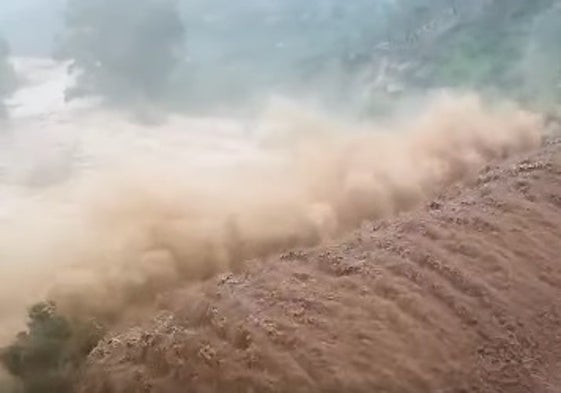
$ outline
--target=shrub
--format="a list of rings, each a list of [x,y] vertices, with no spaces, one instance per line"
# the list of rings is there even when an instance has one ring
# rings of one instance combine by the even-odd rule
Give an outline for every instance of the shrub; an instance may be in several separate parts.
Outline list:
[[[2,351],[0,359],[6,370],[20,381],[23,393],[63,393],[70,392],[76,375],[89,353],[101,338],[104,330],[94,321],[74,321],[60,314],[53,302],[42,302],[31,307],[28,312],[28,331],[19,333],[14,342]]]

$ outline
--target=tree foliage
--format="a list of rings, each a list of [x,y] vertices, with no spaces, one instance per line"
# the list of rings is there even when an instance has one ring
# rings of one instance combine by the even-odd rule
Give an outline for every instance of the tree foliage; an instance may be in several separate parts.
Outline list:
[[[57,57],[72,60],[72,69],[79,73],[76,87],[70,92],[70,98],[74,95],[100,95],[109,100],[126,103],[132,100],[156,100],[165,94],[171,74],[182,55],[181,51],[184,37],[184,27],[173,0],[68,0],[65,18],[65,32],[61,38],[57,53]]]
[[[169,0],[69,0],[66,15],[66,31],[62,38],[60,55],[74,60],[74,69],[81,72],[77,87],[71,93],[98,94],[113,100],[128,102],[139,98],[172,101],[178,110],[213,110],[258,103],[272,92],[299,95],[308,94],[339,106],[352,105],[370,95],[361,91],[389,76],[388,83],[414,89],[449,87],[498,90],[521,97],[538,93],[553,99],[558,93],[551,91],[557,71],[555,58],[544,53],[555,53],[558,35],[552,31],[561,24],[553,10],[558,0],[356,0],[345,2],[338,0],[246,0],[242,2],[223,0],[183,0],[176,4]],[[189,44],[186,52],[182,46],[184,31],[183,24],[189,27]],[[546,73],[535,73],[537,59],[548,69]]]
[[[202,104],[222,99],[225,103],[242,102],[252,95],[266,95],[272,91],[291,94],[309,93],[325,101],[333,98],[337,107],[352,104],[371,94],[363,93],[371,85],[382,85],[381,101],[388,99],[383,90],[398,85],[404,90],[420,90],[445,87],[491,90],[519,98],[538,90],[545,96],[555,97],[552,87],[556,85],[557,61],[551,54],[557,51],[554,42],[559,42],[559,34],[552,31],[561,21],[553,10],[559,2],[552,0],[390,0],[356,0],[345,2],[334,0],[309,1],[281,0],[232,2],[224,0],[184,0],[182,4],[182,16],[190,27],[190,64],[184,69],[186,90],[195,98],[191,102]],[[544,32],[544,18],[549,21],[549,32]],[[542,74],[543,67],[549,70]]]
[[[6,370],[20,381],[22,393],[64,393],[71,392],[72,385],[79,369],[89,353],[101,338],[103,331],[100,326],[93,322],[71,321],[59,313],[53,303],[44,302],[32,306],[28,312],[28,328],[26,332],[20,333],[12,344],[1,352],[1,361]]]
[[[455,0],[396,0],[388,17],[390,21],[387,36],[387,51],[382,54],[386,62],[393,66],[390,72],[384,72],[382,76],[391,82],[398,80],[405,91],[444,88],[472,89],[484,94],[505,96],[540,110],[559,105],[561,98],[561,48],[559,44],[561,36],[561,2],[554,0],[474,0],[467,2]],[[364,63],[364,67],[372,67],[367,63],[376,64],[381,56],[374,54]]]
[[[59,0],[66,1],[65,28],[59,42],[58,56],[73,60],[73,68],[79,75],[77,86],[69,91],[69,97],[82,94],[102,96],[114,102],[128,103],[149,100],[173,104],[175,109],[213,111],[262,102],[271,92],[300,96],[308,94],[323,101],[333,100],[338,106],[353,105],[370,85],[382,85],[378,82],[385,78],[390,85],[400,85],[400,90],[451,87],[494,90],[525,100],[558,101],[559,51],[560,2],[556,0],[308,0]],[[186,25],[189,29],[189,46],[183,46]],[[382,102],[388,97],[381,93]]]

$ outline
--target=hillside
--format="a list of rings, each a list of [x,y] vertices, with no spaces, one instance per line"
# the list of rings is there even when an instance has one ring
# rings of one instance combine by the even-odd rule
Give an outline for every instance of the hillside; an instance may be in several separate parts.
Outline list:
[[[487,167],[471,185],[454,187],[425,207],[393,219],[368,223],[339,243],[312,249],[297,250],[252,263],[245,274],[223,276],[210,282],[163,296],[160,306],[168,311],[134,329],[124,329],[108,337],[91,354],[79,393],[124,392],[416,392],[554,392],[561,385],[561,337],[561,311],[557,301],[561,295],[561,235],[558,230],[561,219],[561,139],[551,139],[536,153]]]
[[[13,0],[0,9],[0,393],[558,393],[561,388],[561,163],[561,0],[243,0]]]
[[[334,110],[370,117],[387,113],[394,103],[395,92],[420,94],[432,89],[446,87],[477,90],[490,95],[514,98],[531,107],[550,110],[560,97],[559,90],[561,53],[557,45],[561,18],[559,2],[555,0],[474,0],[467,2],[455,0],[355,0],[343,3],[336,0],[317,0],[305,2],[294,0],[247,0],[239,4],[223,0],[182,0],[177,2],[188,40],[181,51],[181,61],[170,75],[173,87],[164,101],[170,110],[190,113],[243,112],[258,109],[271,93],[304,96],[318,101]],[[5,36],[16,56],[49,56],[60,51],[60,41],[64,28],[64,1],[26,0],[0,6],[0,34]]]

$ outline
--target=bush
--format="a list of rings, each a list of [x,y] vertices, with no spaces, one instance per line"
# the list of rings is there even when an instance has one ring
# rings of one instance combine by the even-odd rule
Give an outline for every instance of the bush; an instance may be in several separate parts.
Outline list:
[[[14,342],[2,351],[0,359],[6,370],[21,382],[22,393],[63,393],[70,392],[77,373],[87,356],[101,338],[104,330],[95,322],[73,321],[62,315],[58,312],[53,302],[43,302],[30,307],[28,314],[28,331],[18,334]]]

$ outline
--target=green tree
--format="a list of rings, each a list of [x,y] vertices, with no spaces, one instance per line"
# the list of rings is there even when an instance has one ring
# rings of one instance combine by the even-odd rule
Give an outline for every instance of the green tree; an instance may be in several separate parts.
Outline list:
[[[170,76],[181,57],[184,38],[184,28],[173,0],[68,0],[65,18],[65,31],[60,40],[57,57],[72,60],[71,70],[77,71],[78,75],[77,85],[67,93],[70,99],[76,95],[99,95],[113,102],[129,103],[135,100],[157,101],[166,93]]]
[[[552,86],[557,85],[558,61],[551,55],[557,52],[559,18],[558,3],[553,0],[474,0],[466,3],[455,0],[397,0],[394,13],[389,16],[396,31],[389,35],[394,39],[391,55],[396,61],[410,64],[400,76],[410,87],[454,87],[475,89],[486,92],[495,92],[517,98],[525,94],[522,90],[531,87],[544,93]],[[546,79],[544,74],[546,68],[549,73]]]
[[[19,334],[11,345],[0,352],[0,360],[4,367],[11,375],[19,380],[23,393],[70,393],[76,374],[89,353],[101,338],[103,334],[101,327],[93,322],[73,321],[60,314],[52,302],[44,302],[35,305],[28,310],[28,330]]]

